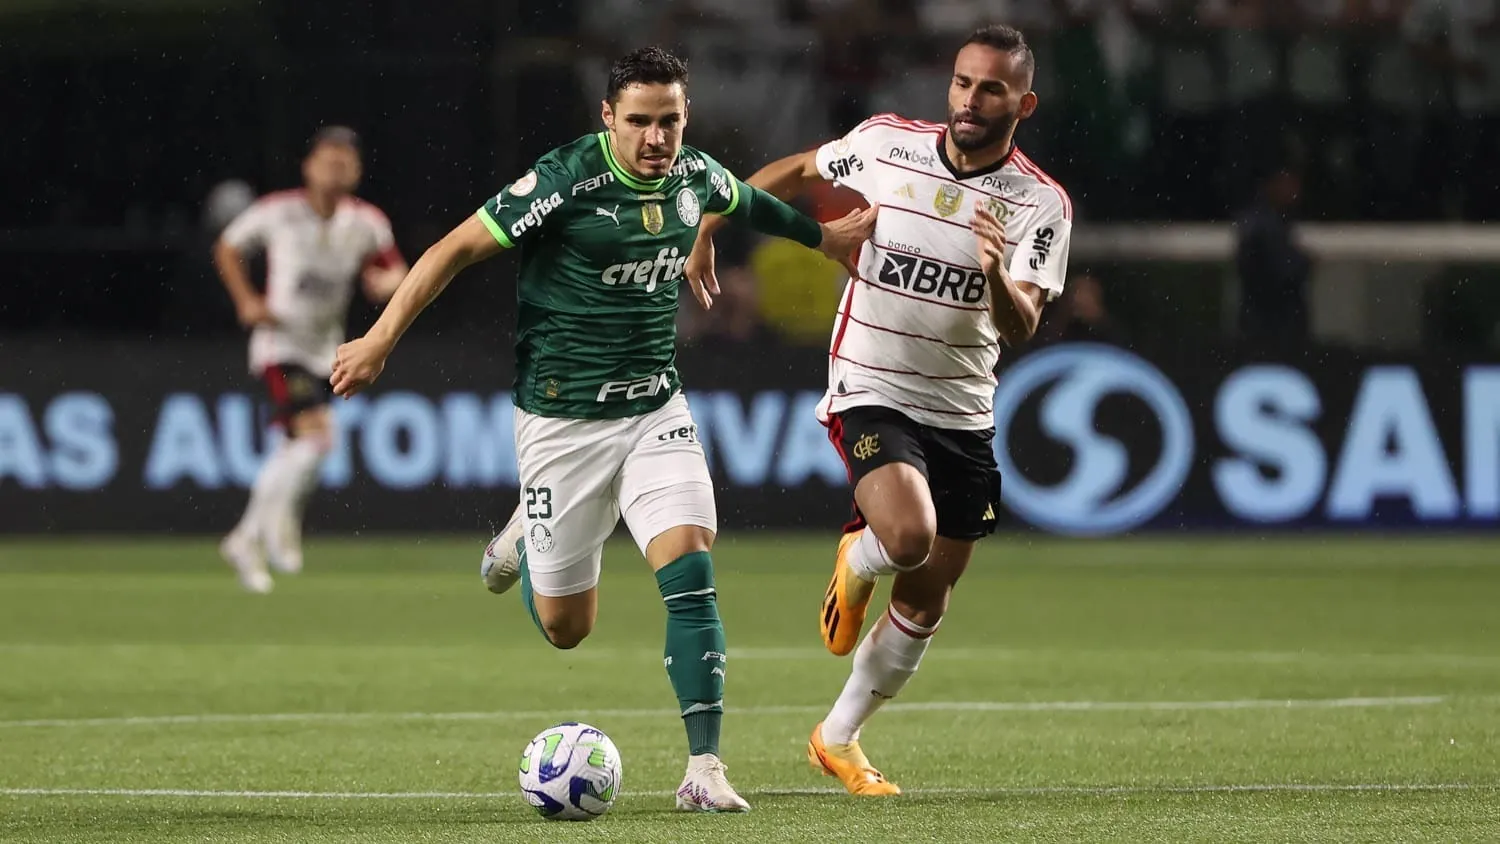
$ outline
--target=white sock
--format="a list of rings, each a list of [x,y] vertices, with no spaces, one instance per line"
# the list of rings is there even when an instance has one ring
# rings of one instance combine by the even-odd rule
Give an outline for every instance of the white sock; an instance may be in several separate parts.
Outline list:
[[[300,518],[310,494],[316,483],[318,471],[324,456],[329,452],[331,443],[327,437],[311,436],[293,439],[287,445],[289,454],[285,478],[286,488],[278,491],[283,505],[292,508],[296,516]]]
[[[283,440],[263,463],[252,486],[249,500],[241,517],[231,534],[243,536],[259,541],[263,534],[263,525],[266,520],[266,513],[276,496],[275,491],[285,470],[284,465],[287,461],[288,442]]]
[[[296,499],[308,484],[326,450],[315,438],[284,439],[263,465],[252,488],[250,499],[234,533],[249,536],[258,540],[265,538],[275,516],[296,504]]]
[[[849,559],[850,566],[856,574],[868,581],[875,581],[879,576],[894,574],[921,566],[903,567],[896,564],[871,527],[866,527],[856,542]]]
[[[886,701],[896,696],[916,672],[937,626],[925,627],[916,624],[890,608],[874,625],[855,651],[852,672],[842,692],[822,724],[822,737],[827,744],[845,744],[858,739],[862,727]]]

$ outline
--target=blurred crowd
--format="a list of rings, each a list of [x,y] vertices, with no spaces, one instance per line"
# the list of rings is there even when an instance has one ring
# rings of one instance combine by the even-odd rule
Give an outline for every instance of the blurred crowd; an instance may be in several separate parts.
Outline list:
[[[774,158],[838,137],[869,114],[889,111],[942,122],[954,47],[978,24],[999,20],[1022,27],[1035,49],[1040,109],[1017,136],[1026,153],[1069,189],[1080,225],[1161,220],[1239,222],[1238,271],[1272,281],[1240,292],[1240,330],[1289,322],[1305,332],[1305,287],[1311,268],[1292,237],[1295,221],[1483,221],[1500,214],[1500,0],[657,0],[525,0],[501,14],[486,0],[414,7],[396,0],[260,0],[235,22],[193,18],[195,27],[113,28],[107,41],[85,42],[70,28],[0,56],[19,84],[0,87],[9,129],[0,138],[0,248],[13,268],[15,305],[0,304],[0,327],[122,326],[122,330],[233,330],[223,298],[207,273],[206,248],[217,230],[251,195],[293,186],[305,137],[323,122],[358,126],[371,150],[364,193],[389,211],[404,250],[413,256],[539,152],[596,126],[605,67],[618,53],[650,41],[679,50],[691,63],[690,140],[745,176]],[[823,344],[845,278],[837,267],[789,244],[746,238],[721,245],[722,304],[709,315],[684,307],[683,334],[731,341],[769,338]],[[1107,267],[1074,267],[1085,292],[1050,309],[1048,331],[1102,330],[1123,337],[1105,302],[1121,303],[1119,273]],[[428,324],[459,327],[506,304],[490,285]],[[804,209],[826,219],[848,208],[853,198],[827,189],[808,199]],[[130,308],[97,295],[100,279],[129,291]]]
[[[1296,160],[1309,182],[1308,216],[1327,219],[1485,219],[1500,216],[1500,169],[1486,150],[1500,149],[1500,5],[1496,0],[778,0],[679,0],[644,8],[631,0],[587,0],[579,22],[591,46],[577,73],[587,96],[594,96],[603,61],[626,45],[654,40],[672,45],[689,56],[694,76],[694,115],[748,162],[842,133],[872,112],[888,111],[942,121],[953,46],[981,21],[1004,20],[1025,30],[1037,54],[1040,110],[1020,136],[1030,155],[1069,184],[1081,216],[1091,219],[1224,219],[1249,198],[1268,169]]]
[[[593,97],[605,58],[629,44],[655,40],[686,53],[693,71],[694,140],[747,167],[840,134],[870,114],[885,111],[942,122],[953,47],[975,26],[995,18],[1020,26],[1034,45],[1041,109],[1021,130],[1018,143],[1069,187],[1081,220],[1226,219],[1239,223],[1236,268],[1254,281],[1240,289],[1237,326],[1241,335],[1294,343],[1308,332],[1306,288],[1311,268],[1290,230],[1295,220],[1478,220],[1500,215],[1500,3],[1495,0],[786,0],[753,4],[735,0],[682,0],[659,4],[619,25],[633,0],[589,0],[580,20],[589,42],[576,71],[585,97]],[[826,341],[827,320],[804,325],[799,312],[832,313],[841,279],[831,266],[801,266],[774,243],[749,244],[723,313],[691,321],[686,331],[751,338],[766,329],[801,342]],[[1079,271],[1080,295],[1068,295],[1049,315],[1049,337],[1085,331],[1123,337],[1106,313],[1098,276]],[[809,205],[825,219],[843,208],[824,195]],[[785,284],[792,270],[810,283]]]

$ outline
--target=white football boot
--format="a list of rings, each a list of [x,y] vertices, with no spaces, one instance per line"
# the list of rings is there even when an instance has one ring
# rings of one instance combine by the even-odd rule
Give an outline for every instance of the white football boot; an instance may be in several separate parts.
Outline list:
[[[676,793],[676,810],[681,811],[704,812],[749,812],[750,804],[738,795],[727,779],[725,773],[727,767],[714,753],[690,756],[685,777]]]
[[[524,540],[525,523],[519,506],[499,535],[494,537],[484,550],[481,566],[482,579],[490,592],[500,594],[506,592],[519,581]]]
[[[262,594],[270,592],[274,584],[266,566],[259,544],[254,538],[240,533],[231,533],[222,540],[219,549],[222,558],[236,571],[240,584],[245,590],[253,593]]]

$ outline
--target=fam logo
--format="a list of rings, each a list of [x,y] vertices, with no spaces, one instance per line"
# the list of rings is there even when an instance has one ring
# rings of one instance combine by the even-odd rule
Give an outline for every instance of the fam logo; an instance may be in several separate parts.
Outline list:
[[[612,172],[606,170],[606,172],[574,184],[571,189],[572,196],[576,196],[580,193],[587,193],[614,182],[615,178]]]
[[[1192,417],[1177,388],[1154,366],[1131,353],[1098,344],[1070,344],[1028,355],[1002,376],[995,398],[996,424],[995,454],[1003,477],[1002,500],[1025,521],[1053,532],[1074,535],[1101,535],[1130,530],[1152,520],[1177,496],[1187,478],[1195,451]],[[1099,429],[1098,412],[1102,404],[1117,397],[1144,403],[1148,418],[1159,430],[1159,447],[1143,466],[1132,466],[1132,451],[1124,442]],[[1009,443],[1013,430],[1024,424],[1035,425],[1045,438],[1064,445],[1072,452],[1066,473],[1061,478],[1036,479],[1016,464]]]

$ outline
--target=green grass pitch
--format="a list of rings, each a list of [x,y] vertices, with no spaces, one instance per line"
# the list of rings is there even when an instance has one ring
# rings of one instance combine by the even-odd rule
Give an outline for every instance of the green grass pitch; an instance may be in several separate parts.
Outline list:
[[[848,664],[822,651],[815,625],[835,537],[728,535],[715,555],[729,650],[724,756],[754,810],[746,816],[681,816],[670,811],[687,749],[661,659],[663,615],[652,577],[628,543],[607,549],[598,630],[575,652],[555,652],[542,641],[514,595],[488,595],[476,566],[486,537],[313,540],[303,576],[281,578],[271,596],[241,594],[208,539],[0,541],[0,842],[439,842],[546,841],[632,842],[1053,841],[1500,841],[1500,542],[1487,539],[1359,539],[1058,541],[1002,537],[984,543],[916,680],[865,731],[866,751],[909,794],[886,801],[853,800],[806,765],[804,740],[842,685]],[[515,764],[524,743],[545,725],[573,718],[593,722],[613,737],[624,757],[624,793],[610,816],[588,825],[540,821],[517,794]]]

